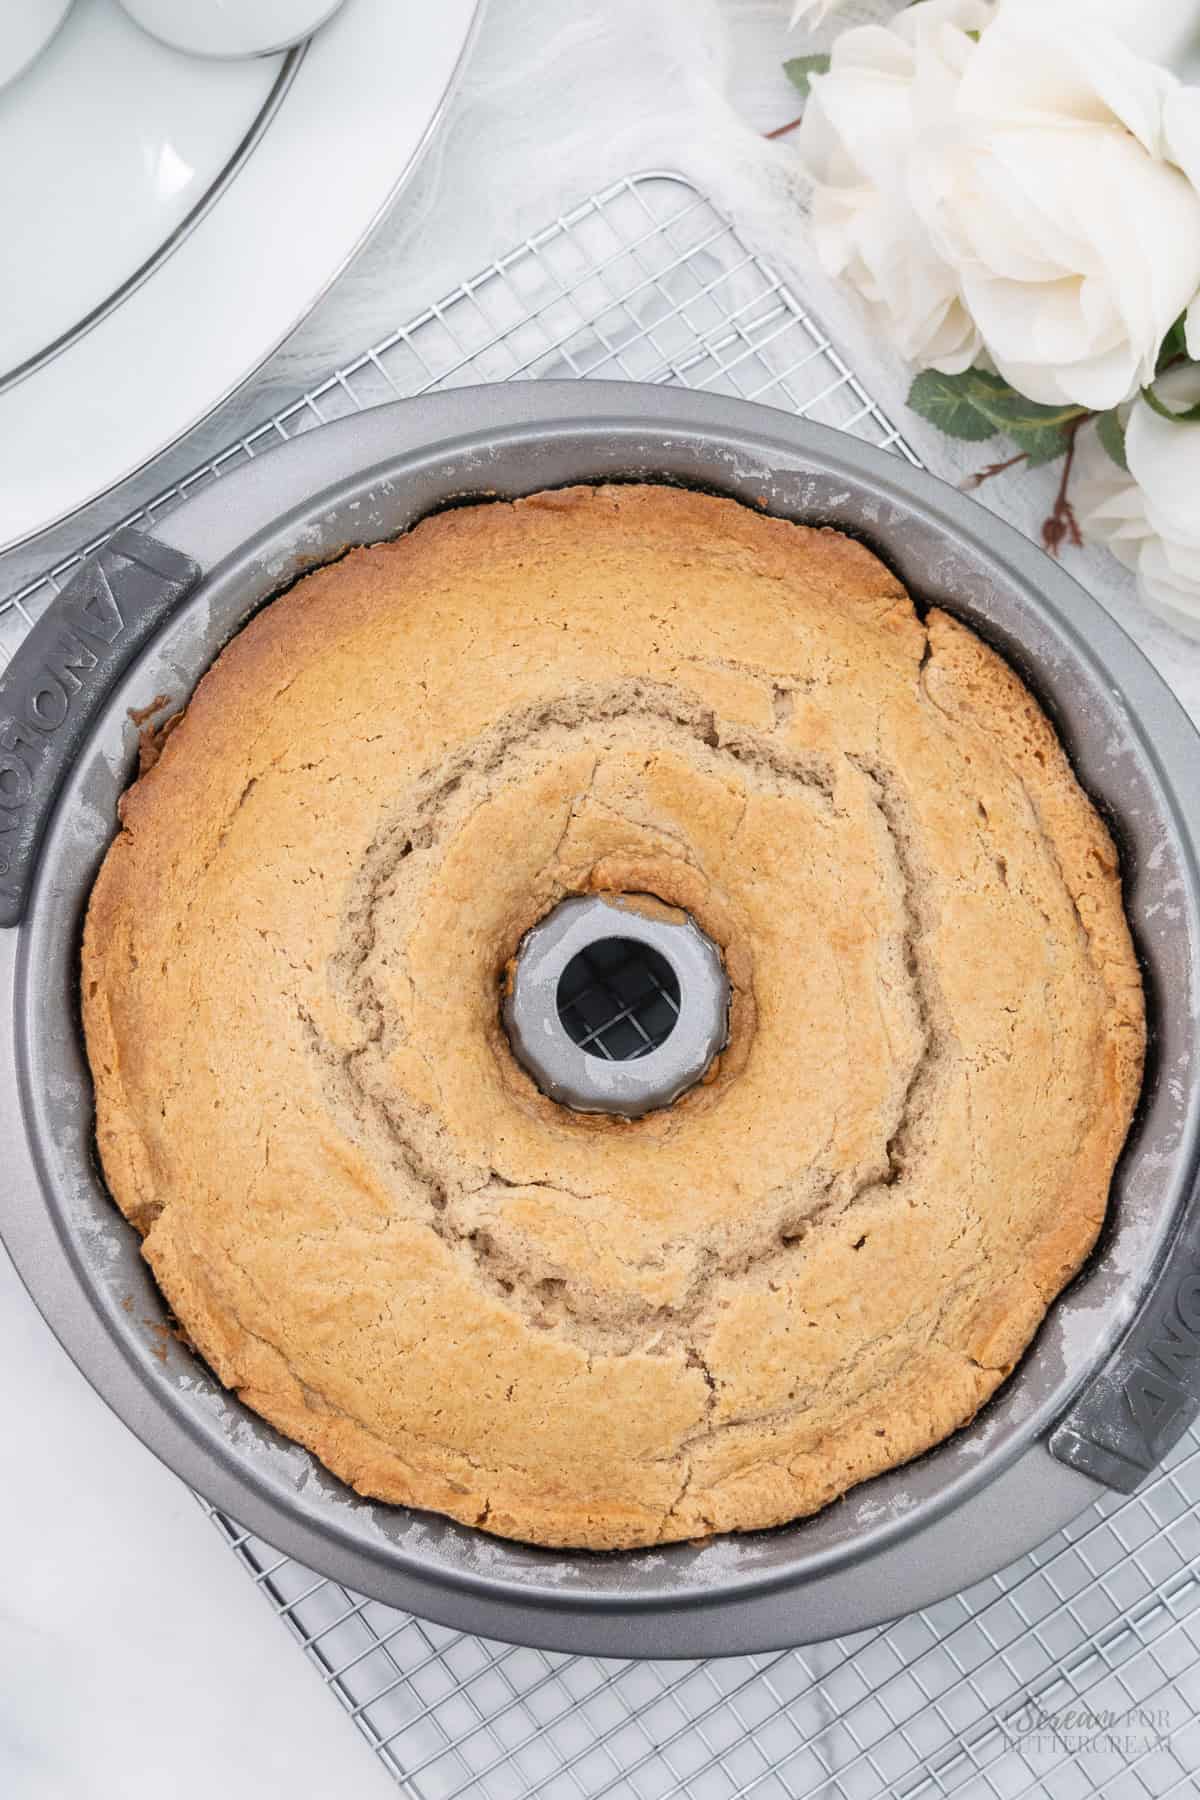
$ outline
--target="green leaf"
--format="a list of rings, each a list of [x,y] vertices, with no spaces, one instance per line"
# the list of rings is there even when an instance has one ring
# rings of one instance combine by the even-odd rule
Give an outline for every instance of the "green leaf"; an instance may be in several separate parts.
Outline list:
[[[949,377],[929,370],[916,377],[909,394],[909,405],[948,435],[976,442],[1000,432],[1009,437],[1025,455],[1032,467],[1051,460],[1065,452],[1069,441],[1067,427],[1087,410],[1077,405],[1047,405],[1028,400],[998,376],[975,368]]]
[[[1124,471],[1128,469],[1125,448],[1125,431],[1116,408],[1097,414],[1096,423],[1098,440],[1113,462]]]
[[[1181,410],[1173,410],[1156,394],[1153,388],[1148,386],[1141,389],[1141,397],[1158,415],[1176,424],[1185,425],[1200,421],[1200,402]]]
[[[1004,427],[1005,432],[1025,455],[1027,467],[1036,467],[1054,460],[1066,452],[1069,441],[1066,431],[1059,424],[1051,424],[1044,427],[1031,428],[1017,427]]]
[[[1085,414],[1086,408],[1072,403],[1053,405],[1031,401],[1000,378],[978,370],[967,371],[977,385],[972,390],[976,405],[994,422],[996,428],[1017,439],[1020,434],[1041,434],[1052,431],[1063,433],[1068,425]]]
[[[1169,364],[1187,355],[1185,333],[1185,315],[1181,314],[1168,331],[1160,348],[1156,364],[1156,372],[1161,372]]]
[[[968,379],[979,372],[966,370],[965,375],[948,375],[928,369],[915,376],[908,395],[908,406],[948,436],[969,441],[981,441],[995,435],[997,426],[977,404]]]
[[[810,80],[813,75],[827,72],[830,67],[830,57],[827,53],[790,58],[783,63],[783,68],[789,79],[802,95],[807,96],[810,90]]]

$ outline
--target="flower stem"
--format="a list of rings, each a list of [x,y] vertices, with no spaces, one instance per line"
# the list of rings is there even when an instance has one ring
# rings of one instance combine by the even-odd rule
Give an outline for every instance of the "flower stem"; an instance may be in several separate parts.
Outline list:
[[[1019,451],[1008,459],[984,467],[968,477],[960,484],[963,491],[973,491],[988,480],[1003,473],[1027,459],[1027,451]]]
[[[1041,533],[1043,545],[1050,555],[1058,556],[1064,541],[1075,547],[1082,547],[1082,538],[1075,513],[1068,494],[1075,453],[1077,434],[1083,418],[1070,421],[1066,428],[1068,440],[1061,476],[1052,511],[1043,524]]]

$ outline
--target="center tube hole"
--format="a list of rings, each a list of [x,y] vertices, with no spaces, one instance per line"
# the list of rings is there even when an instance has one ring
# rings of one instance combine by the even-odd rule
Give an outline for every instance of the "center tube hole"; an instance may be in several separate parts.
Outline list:
[[[669,962],[656,949],[635,939],[614,937],[596,941],[572,957],[560,976],[556,998],[559,1019],[572,1041],[589,1055],[612,1061],[628,1061],[646,1055],[666,1042],[677,1024],[681,995],[678,980]]]

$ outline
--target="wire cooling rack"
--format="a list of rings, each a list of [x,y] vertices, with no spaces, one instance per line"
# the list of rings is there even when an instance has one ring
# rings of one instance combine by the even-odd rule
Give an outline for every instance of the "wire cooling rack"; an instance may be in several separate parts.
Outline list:
[[[607,1660],[514,1648],[434,1626],[367,1600],[295,1563],[206,1506],[218,1529],[409,1800],[671,1800],[909,1800],[937,1796],[1129,1800],[1200,1792],[1200,1436],[1193,1431],[1133,1498],[1105,1500],[1034,1553],[962,1594],[880,1629],[780,1654],[683,1663]],[[184,495],[308,428],[386,399],[479,380],[556,376],[619,377],[689,385],[760,400],[842,428],[918,461],[800,302],[703,196],[676,177],[643,174],[594,196],[352,362],[133,516],[148,524]],[[0,665],[93,543],[4,598],[0,563]]]
[[[593,942],[577,953],[564,969],[557,992],[557,1010],[560,1021],[574,1044],[593,1056],[611,1061],[637,1060],[666,1043],[679,1020],[680,988],[668,961],[649,945],[630,939],[612,938]]]

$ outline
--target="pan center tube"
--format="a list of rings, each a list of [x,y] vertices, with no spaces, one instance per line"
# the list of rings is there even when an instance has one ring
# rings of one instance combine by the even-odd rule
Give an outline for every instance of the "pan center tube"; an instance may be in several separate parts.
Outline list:
[[[730,986],[718,948],[690,917],[646,896],[595,895],[566,898],[524,936],[509,974],[501,1012],[513,1054],[545,1095],[574,1110],[635,1118],[673,1103],[701,1080],[729,1037]]]

